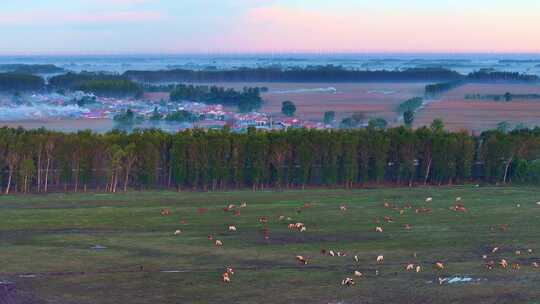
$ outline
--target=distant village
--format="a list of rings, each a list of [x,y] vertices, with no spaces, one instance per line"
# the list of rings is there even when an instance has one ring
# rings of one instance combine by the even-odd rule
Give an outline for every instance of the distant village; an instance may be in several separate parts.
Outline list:
[[[107,119],[117,121],[119,126],[129,124],[133,127],[155,125],[156,123],[169,125],[174,130],[194,128],[217,129],[227,127],[236,132],[242,132],[251,127],[266,130],[278,130],[292,128],[325,129],[332,127],[321,122],[306,121],[296,117],[274,117],[269,114],[255,111],[247,113],[240,113],[227,108],[220,104],[208,104],[188,101],[174,102],[161,98],[157,99],[151,97],[143,99],[99,97],[92,94],[78,91],[62,94],[58,93],[0,96],[0,121],[61,120],[92,120]],[[189,113],[194,119],[167,119],[177,112]],[[116,118],[129,111],[136,118],[131,121],[122,121]]]

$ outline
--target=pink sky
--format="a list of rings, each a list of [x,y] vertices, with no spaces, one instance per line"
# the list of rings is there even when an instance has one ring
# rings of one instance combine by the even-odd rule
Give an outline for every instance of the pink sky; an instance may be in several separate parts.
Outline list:
[[[467,11],[454,16],[444,13],[423,14],[413,11],[398,11],[392,12],[373,10],[356,11],[337,14],[330,12],[314,11],[278,6],[255,8],[243,17],[230,33],[222,33],[216,43],[226,44],[229,51],[249,50],[254,51],[293,51],[376,52],[380,51],[435,52],[540,52],[540,26],[538,11],[521,13],[519,18],[513,18],[506,12],[492,12],[488,14],[482,11]]]
[[[5,1],[0,12],[0,54],[41,53],[156,53],[305,52],[480,52],[499,53],[503,52],[540,53],[540,0],[304,0],[47,0],[26,0],[22,1]]]

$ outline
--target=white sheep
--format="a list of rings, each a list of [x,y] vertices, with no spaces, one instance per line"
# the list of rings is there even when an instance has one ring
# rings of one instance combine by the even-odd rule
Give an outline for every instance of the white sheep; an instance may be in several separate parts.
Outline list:
[[[355,284],[355,282],[352,278],[348,278],[348,277],[342,280],[341,285],[351,286]]]

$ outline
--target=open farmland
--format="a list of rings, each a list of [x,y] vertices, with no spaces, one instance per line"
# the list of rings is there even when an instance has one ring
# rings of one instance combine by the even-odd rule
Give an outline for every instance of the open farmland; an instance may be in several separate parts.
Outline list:
[[[515,94],[540,94],[540,85],[513,84],[469,84],[447,92],[442,95],[436,100],[431,101],[426,107],[420,110],[417,114],[415,122],[415,126],[429,125],[434,119],[439,118],[443,119],[447,128],[454,131],[462,129],[466,129],[476,131],[480,131],[495,128],[499,122],[507,121],[513,125],[522,123],[530,127],[533,127],[540,124],[539,120],[540,116],[540,99],[524,99],[514,98],[511,102],[488,100],[475,100],[465,99],[466,94],[475,94],[488,95],[497,94],[502,95],[508,92]]]
[[[421,83],[409,83],[389,82],[387,83],[215,83],[214,85],[239,89],[245,86],[256,87],[267,87],[270,91],[261,95],[265,101],[260,111],[274,115],[280,115],[282,102],[288,100],[293,101],[297,108],[297,115],[302,119],[321,121],[325,111],[335,111],[337,120],[347,117],[356,112],[363,112],[369,117],[381,117],[391,122],[395,121],[397,115],[395,110],[400,103],[410,98],[423,95],[425,84]]]
[[[539,301],[540,270],[531,265],[540,262],[540,195],[536,187],[465,187],[356,190],[316,190],[272,192],[185,193],[163,192],[136,192],[124,194],[61,194],[0,197],[0,303],[318,303],[535,303]],[[222,283],[222,274],[228,265],[234,269],[230,284]],[[457,280],[457,276],[466,282],[438,284],[438,278]],[[307,231],[287,228],[289,223],[303,223]],[[405,270],[407,263],[422,267],[420,272]],[[349,287],[340,285],[347,276],[357,283]],[[461,197],[465,210],[455,211],[457,197]],[[295,258],[298,254],[308,260],[307,265],[301,265]],[[509,262],[508,269],[503,269],[498,263],[504,259]],[[345,253],[344,257],[330,256],[329,251]],[[488,270],[484,264],[494,260],[494,269]],[[434,269],[435,262],[443,263],[444,269]],[[377,256],[384,256],[384,262],[376,263]],[[363,277],[354,277],[353,271],[361,272]],[[228,231],[232,224],[238,231]],[[374,232],[379,225],[384,232]],[[218,239],[224,246],[214,246]]]

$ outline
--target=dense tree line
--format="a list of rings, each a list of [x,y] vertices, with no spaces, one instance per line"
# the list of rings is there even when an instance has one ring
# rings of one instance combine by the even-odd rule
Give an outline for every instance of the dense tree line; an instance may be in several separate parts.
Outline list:
[[[502,82],[506,83],[510,82],[531,83],[535,83],[540,81],[539,77],[535,75],[525,74],[514,72],[500,72],[488,70],[481,70],[476,72],[472,72],[462,79],[458,80],[437,83],[426,85],[425,90],[425,95],[428,97],[436,97],[436,96],[464,85],[468,83],[487,82],[485,83]]]
[[[488,70],[479,70],[481,71],[474,72],[467,75],[467,81],[472,82],[539,82],[540,78],[536,75],[526,74],[515,72],[504,72]]]
[[[235,89],[213,86],[176,85],[170,93],[170,97],[171,101],[193,101],[211,104],[217,104],[238,106],[241,112],[248,112],[259,108],[262,104],[261,89],[257,87],[246,87],[239,91]]]
[[[340,66],[328,65],[330,66],[315,66],[302,68],[298,67],[285,69],[281,68],[266,67],[262,68],[246,68],[231,70],[191,70],[179,69],[155,71],[126,71],[123,75],[132,80],[145,83],[176,82],[325,82],[329,81],[338,82],[362,82],[385,81],[449,81],[463,78],[464,76],[454,71],[438,68],[420,68],[401,70],[378,70],[374,71],[346,69]]]
[[[441,94],[459,87],[467,83],[463,80],[458,80],[460,81],[455,81],[438,83],[426,85],[425,90],[425,96],[428,97],[434,97]]]
[[[44,79],[38,76],[31,75],[27,74],[11,73],[0,73],[0,92],[4,91],[5,92],[33,91],[42,91],[45,87],[45,83]]]
[[[69,73],[55,76],[49,79],[49,85],[52,90],[80,90],[88,93],[92,93],[99,96],[108,97],[140,97],[143,92],[142,86],[120,75],[112,74],[86,72],[78,73],[73,73]]]
[[[540,129],[509,132],[489,131],[476,138],[464,132],[452,133],[444,130],[439,122],[416,130],[401,127],[385,130],[371,127],[352,130],[317,130],[291,129],[286,131],[264,132],[251,129],[246,133],[233,133],[228,130],[188,130],[174,134],[156,130],[135,131],[131,133],[116,131],[98,135],[88,131],[68,134],[42,130],[0,128],[0,185],[3,193],[65,191],[125,191],[129,189],[149,189],[208,190],[248,188],[356,187],[368,185],[408,185],[431,184],[436,185],[475,182],[540,184]]]

